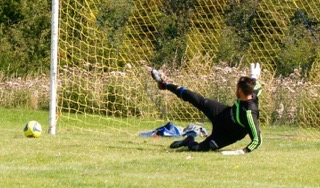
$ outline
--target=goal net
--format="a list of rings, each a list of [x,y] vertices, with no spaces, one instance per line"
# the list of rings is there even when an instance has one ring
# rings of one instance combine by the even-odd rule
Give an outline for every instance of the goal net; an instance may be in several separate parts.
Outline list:
[[[59,14],[58,112],[58,123],[64,125],[72,125],[90,128],[97,126],[103,126],[114,129],[123,126],[136,126],[140,124],[157,121],[162,122],[173,120],[188,122],[203,121],[207,119],[197,110],[180,100],[168,92],[158,90],[145,66],[151,66],[157,68],[166,75],[169,82],[185,86],[206,96],[231,105],[235,98],[234,94],[237,78],[241,75],[248,75],[248,66],[250,62],[261,62],[263,69],[261,81],[264,91],[261,101],[261,125],[285,125],[303,127],[309,136],[317,131],[308,131],[312,129],[319,129],[320,121],[320,88],[319,84],[320,56],[320,4],[318,0],[267,1],[213,0],[187,0],[183,1],[165,0],[61,0]],[[312,136],[319,137],[318,133]]]

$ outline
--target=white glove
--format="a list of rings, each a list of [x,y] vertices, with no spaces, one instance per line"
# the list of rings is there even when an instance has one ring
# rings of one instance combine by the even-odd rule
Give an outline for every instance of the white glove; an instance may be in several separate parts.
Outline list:
[[[250,78],[254,78],[258,80],[260,76],[261,70],[260,64],[258,63],[254,64],[256,63],[251,63],[250,66]]]
[[[232,151],[222,151],[221,153],[224,155],[240,155],[245,154],[244,150],[234,150]]]

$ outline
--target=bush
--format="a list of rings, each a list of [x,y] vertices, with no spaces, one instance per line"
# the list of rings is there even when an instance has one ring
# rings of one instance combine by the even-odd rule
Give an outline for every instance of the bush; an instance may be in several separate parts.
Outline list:
[[[0,55],[0,71],[4,72],[8,76],[24,77],[31,74],[48,73],[50,66],[50,21],[51,15],[48,9],[50,9],[50,3],[46,1],[28,1],[28,3],[21,3],[20,0],[14,0],[10,1],[0,1],[0,36],[1,40]]]
[[[319,43],[313,38],[306,33],[305,32],[304,26],[300,25],[295,28],[294,34],[286,36],[283,40],[281,49],[278,54],[276,58],[277,70],[277,75],[289,76],[290,74],[294,72],[294,69],[301,68],[301,74],[305,77],[307,77],[317,56],[317,52],[319,51],[320,47]]]

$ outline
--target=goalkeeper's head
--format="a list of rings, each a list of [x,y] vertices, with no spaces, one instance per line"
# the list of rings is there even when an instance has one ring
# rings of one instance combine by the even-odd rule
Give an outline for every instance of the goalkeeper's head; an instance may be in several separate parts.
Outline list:
[[[237,84],[237,88],[236,93],[237,98],[241,100],[247,100],[252,99],[252,95],[254,90],[254,88],[256,84],[256,80],[255,78],[251,78],[246,76],[241,76]]]

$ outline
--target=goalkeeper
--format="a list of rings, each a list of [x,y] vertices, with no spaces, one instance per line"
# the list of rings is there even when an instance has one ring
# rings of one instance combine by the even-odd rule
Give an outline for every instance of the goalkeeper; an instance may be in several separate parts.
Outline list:
[[[151,70],[152,78],[157,81],[159,89],[164,90],[169,90],[185,101],[187,101],[204,113],[212,123],[212,133],[203,141],[199,143],[195,141],[194,136],[190,135],[183,140],[175,141],[170,145],[170,148],[178,148],[186,145],[190,151],[202,151],[217,150],[234,143],[244,138],[248,133],[252,141],[245,147],[246,148],[233,151],[222,151],[222,154],[227,155],[237,155],[247,153],[257,148],[261,145],[262,141],[258,120],[259,116],[258,103],[258,97],[261,91],[261,87],[258,81],[261,71],[259,63],[255,64],[251,62],[250,67],[250,77],[244,76],[240,78],[237,84],[236,93],[237,99],[233,106],[228,106],[217,101],[206,98],[195,92],[190,91],[184,87],[180,87],[176,85],[166,83],[161,77],[159,73],[154,69]]]

